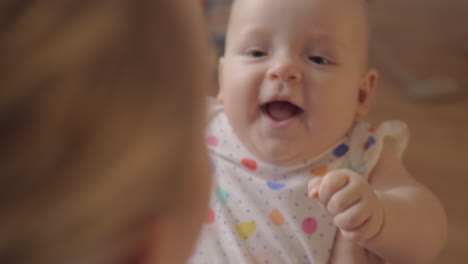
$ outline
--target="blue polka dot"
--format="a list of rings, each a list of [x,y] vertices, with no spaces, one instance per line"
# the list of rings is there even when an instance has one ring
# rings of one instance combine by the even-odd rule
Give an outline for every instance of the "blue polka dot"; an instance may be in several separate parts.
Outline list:
[[[268,180],[267,185],[271,190],[279,190],[283,189],[286,185],[281,183],[278,183],[269,181]]]
[[[376,141],[375,142],[375,138],[373,136],[369,136],[369,137],[365,145],[365,150],[367,150],[372,146],[374,145]]]
[[[338,158],[342,157],[349,151],[349,147],[345,144],[342,144],[340,145],[336,148],[335,149],[333,152],[334,155]]]
[[[227,191],[222,189],[218,189],[216,192],[216,195],[219,201],[220,201],[224,204],[225,204],[229,201],[230,195]]]

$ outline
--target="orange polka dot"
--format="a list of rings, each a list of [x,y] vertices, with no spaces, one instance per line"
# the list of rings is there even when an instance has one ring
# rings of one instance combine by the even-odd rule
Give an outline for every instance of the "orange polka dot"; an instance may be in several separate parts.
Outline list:
[[[324,176],[328,171],[328,166],[324,165],[324,166],[319,167],[312,170],[311,172],[316,176]]]
[[[285,224],[285,218],[281,212],[277,210],[273,210],[270,214],[269,217],[270,221],[275,225],[277,226],[281,226]]]

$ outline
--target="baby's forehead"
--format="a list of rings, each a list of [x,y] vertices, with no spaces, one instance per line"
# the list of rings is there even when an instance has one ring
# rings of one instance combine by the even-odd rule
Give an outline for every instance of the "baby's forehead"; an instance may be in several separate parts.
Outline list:
[[[352,31],[363,31],[367,35],[368,27],[368,14],[366,0],[234,0],[229,25],[229,29],[235,29],[235,31],[243,31],[244,28],[250,28],[260,24],[273,27],[291,28],[291,31],[301,31],[307,33],[316,30],[328,30],[327,34],[333,34],[333,28],[346,27]]]
[[[367,7],[371,0],[319,0],[322,1],[331,2],[335,2],[339,4],[340,2],[343,4],[348,4],[359,5]],[[258,1],[265,1],[271,3],[274,1],[270,0],[231,0],[232,4],[232,6],[240,5],[247,2]],[[280,1],[291,2],[295,0],[293,0],[282,0]],[[311,2],[311,0],[303,0],[301,1]]]
[[[321,12],[324,11],[329,14],[340,14],[341,16],[346,15],[348,19],[352,18],[357,19],[365,18],[367,23],[368,11],[368,0],[232,0],[233,2],[231,12],[231,17],[241,15],[247,13],[257,12],[264,13],[275,9],[275,6],[281,6],[281,12],[295,12],[295,16],[302,17],[310,17],[316,15]],[[328,18],[339,19],[340,16],[333,15]],[[276,19],[281,20],[282,18],[281,13]]]
[[[358,4],[369,4],[371,0],[345,0],[343,1],[354,2]],[[239,2],[245,1],[243,0],[231,0],[232,3],[235,4]],[[246,0],[249,1],[257,1],[255,0]],[[329,1],[333,1],[334,0],[327,0]],[[286,1],[288,0],[284,0]],[[324,0],[326,1],[328,1],[326,0]]]

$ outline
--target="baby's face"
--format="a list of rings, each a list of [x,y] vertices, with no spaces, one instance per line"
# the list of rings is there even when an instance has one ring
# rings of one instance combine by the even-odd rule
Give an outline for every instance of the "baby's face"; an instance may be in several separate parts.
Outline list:
[[[236,0],[232,12],[227,38],[226,53],[220,64],[220,97],[224,103],[226,113],[236,134],[252,153],[264,161],[278,165],[290,165],[297,164],[311,158],[329,148],[341,138],[351,126],[357,114],[363,111],[362,107],[365,96],[359,93],[372,77],[367,73],[367,20],[364,0]]]

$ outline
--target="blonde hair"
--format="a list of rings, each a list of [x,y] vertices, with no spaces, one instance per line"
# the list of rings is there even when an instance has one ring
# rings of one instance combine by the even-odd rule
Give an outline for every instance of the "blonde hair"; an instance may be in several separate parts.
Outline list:
[[[153,219],[166,211],[179,209],[183,206],[185,177],[175,158],[183,159],[188,146],[198,139],[198,132],[193,136],[186,135],[198,126],[196,122],[201,114],[201,96],[186,85],[189,80],[196,86],[204,82],[205,76],[198,76],[191,70],[205,67],[201,62],[201,56],[207,55],[203,49],[196,55],[192,49],[201,47],[199,42],[190,43],[195,48],[187,48],[187,40],[197,39],[190,20],[185,21],[175,12],[184,12],[179,1],[122,0],[104,1],[6,0],[0,3],[0,170],[0,263],[117,263],[132,254],[140,245],[144,233]]]

